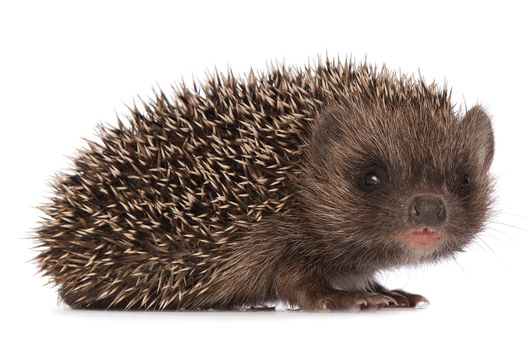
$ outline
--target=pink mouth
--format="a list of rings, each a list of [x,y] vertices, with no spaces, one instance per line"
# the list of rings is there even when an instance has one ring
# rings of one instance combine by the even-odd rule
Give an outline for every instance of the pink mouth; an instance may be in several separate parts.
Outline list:
[[[442,238],[442,234],[439,232],[426,227],[424,228],[415,230],[411,230],[407,231],[402,234],[402,239],[410,245],[416,247],[426,247],[431,246],[439,242]]]

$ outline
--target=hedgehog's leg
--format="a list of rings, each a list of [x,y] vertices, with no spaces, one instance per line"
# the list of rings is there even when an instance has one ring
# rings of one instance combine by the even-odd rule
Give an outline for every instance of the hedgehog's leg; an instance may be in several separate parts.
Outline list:
[[[392,305],[397,305],[396,300],[390,296],[382,294],[365,292],[353,292],[337,290],[333,290],[318,298],[315,305],[314,310],[344,310],[357,311],[365,309],[378,309]]]
[[[298,270],[294,271],[289,270],[287,274],[282,274],[275,282],[277,295],[281,300],[297,306],[304,310],[345,310],[358,311],[362,309],[376,309],[391,305],[396,305],[398,301],[389,295],[374,292],[360,291],[347,291],[337,290],[331,287],[330,283],[320,276],[316,277],[310,274],[304,274],[305,271]]]
[[[401,289],[391,290],[388,289],[376,282],[372,282],[372,290],[376,292],[381,294],[390,296],[397,301],[397,305],[392,305],[390,306],[404,307],[408,307],[412,308],[416,307],[421,304],[429,304],[429,302],[424,296],[416,294],[408,293]]]

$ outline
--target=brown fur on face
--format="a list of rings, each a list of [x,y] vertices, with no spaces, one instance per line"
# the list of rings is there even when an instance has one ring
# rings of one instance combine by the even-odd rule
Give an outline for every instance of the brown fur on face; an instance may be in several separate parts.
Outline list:
[[[184,87],[171,100],[162,93],[145,105],[145,111],[131,110],[130,126],[105,127],[100,130],[101,143],[92,142],[76,156],[71,173],[59,176],[54,184],[55,195],[44,209],[46,217],[35,234],[40,250],[37,260],[41,269],[59,288],[60,297],[73,308],[162,309],[232,308],[280,300],[307,309],[378,307],[396,301],[414,307],[420,296],[392,293],[375,282],[374,274],[381,269],[445,258],[464,248],[484,225],[490,204],[491,182],[488,171],[494,153],[491,123],[481,107],[475,106],[462,117],[453,111],[447,90],[374,67],[330,60],[304,69],[277,68],[258,76],[252,73],[243,79],[218,75],[193,92]],[[444,233],[440,244],[417,248],[408,244],[400,235],[417,227],[409,209],[419,195],[433,195],[444,203],[444,221],[432,227]],[[374,173],[380,184],[365,187],[365,176]]]
[[[325,109],[315,123],[309,142],[308,160],[304,167],[304,176],[299,183],[301,196],[315,230],[323,233],[323,240],[328,247],[338,247],[326,258],[344,269],[364,271],[435,260],[449,256],[463,249],[482,228],[488,213],[491,201],[491,181],[488,174],[493,152],[492,130],[488,118],[482,108],[476,105],[463,119],[453,113],[423,104],[419,110],[408,104],[387,107],[382,104],[360,104],[347,101],[334,104]],[[446,239],[437,247],[417,251],[403,244],[396,235],[415,226],[409,221],[408,210],[411,199],[420,194],[432,194],[441,198],[445,204],[446,220],[436,228],[443,230]],[[363,181],[365,174],[372,171],[379,175],[382,184],[373,190],[364,187]],[[468,178],[469,184],[462,183]]]

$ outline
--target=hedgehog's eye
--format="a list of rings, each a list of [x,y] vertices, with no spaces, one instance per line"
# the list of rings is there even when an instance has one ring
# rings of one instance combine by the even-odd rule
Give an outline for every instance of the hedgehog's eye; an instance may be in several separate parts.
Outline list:
[[[464,174],[461,179],[461,182],[462,186],[466,186],[470,185],[471,181],[469,176],[466,174]]]
[[[378,186],[380,183],[381,182],[379,177],[375,172],[369,171],[371,172],[366,173],[363,180],[365,186],[367,187],[371,187]]]
[[[468,174],[462,174],[458,179],[459,182],[458,183],[460,193],[464,196],[468,195],[471,185],[471,180]]]

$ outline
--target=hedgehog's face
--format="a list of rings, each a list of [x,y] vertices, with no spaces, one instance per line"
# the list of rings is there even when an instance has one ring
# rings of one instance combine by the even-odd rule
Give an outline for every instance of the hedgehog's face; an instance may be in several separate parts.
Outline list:
[[[479,106],[471,109],[463,119],[437,111],[415,110],[404,108],[389,112],[378,108],[339,107],[326,110],[315,127],[310,149],[313,162],[312,180],[307,193],[312,192],[314,219],[332,227],[327,238],[337,246],[386,266],[436,260],[462,250],[482,228],[487,217],[491,200],[491,180],[488,173],[493,154],[493,136],[489,118]]]

